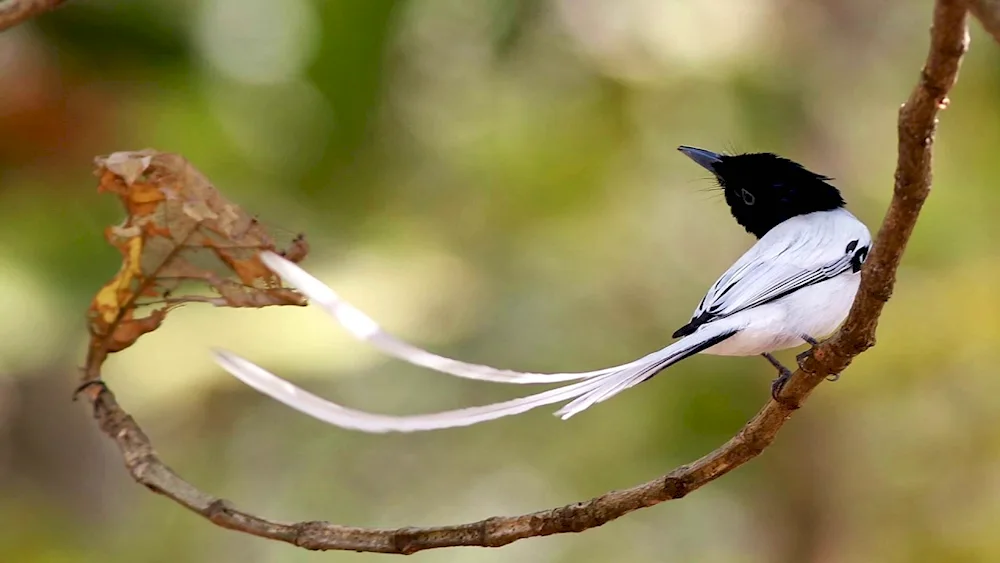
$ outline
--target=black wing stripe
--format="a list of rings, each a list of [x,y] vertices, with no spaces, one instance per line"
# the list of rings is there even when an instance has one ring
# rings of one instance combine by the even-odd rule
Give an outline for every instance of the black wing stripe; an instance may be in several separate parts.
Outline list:
[[[675,331],[672,336],[676,338],[692,334],[701,326],[709,322],[729,316],[738,312],[763,305],[780,299],[798,290],[833,278],[847,271],[852,268],[853,256],[848,255],[835,262],[816,270],[803,272],[786,280],[762,293],[760,298],[731,311],[721,314],[716,313],[724,304],[719,302],[715,303],[706,311],[694,318],[687,324]],[[723,294],[738,283],[734,282],[726,288]]]
[[[641,373],[642,378],[640,382],[649,380],[658,373],[668,367],[682,360],[699,353],[733,336],[739,331],[734,329],[717,335],[702,342],[673,356],[667,357],[660,361],[645,368]]]

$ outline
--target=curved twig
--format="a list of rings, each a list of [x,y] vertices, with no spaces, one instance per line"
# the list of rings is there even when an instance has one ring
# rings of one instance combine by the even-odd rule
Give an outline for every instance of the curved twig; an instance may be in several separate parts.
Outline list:
[[[159,459],[149,440],[132,417],[121,408],[110,391],[96,384],[83,392],[93,404],[95,417],[104,433],[116,441],[124,458],[126,467],[136,481],[210,520],[219,526],[316,550],[345,550],[408,554],[427,549],[455,546],[498,547],[525,538],[586,530],[603,524],[635,510],[682,497],[758,456],[770,443],[791,414],[826,376],[840,373],[854,357],[873,345],[878,318],[893,289],[896,270],[931,184],[931,151],[937,112],[948,104],[946,95],[955,82],[962,57],[968,46],[965,3],[961,0],[938,0],[935,6],[930,51],[918,83],[899,115],[899,155],[893,199],[877,236],[873,252],[864,266],[861,287],[847,322],[834,337],[820,344],[786,385],[778,401],[771,401],[728,442],[705,456],[653,480],[628,489],[606,493],[590,500],[519,516],[493,518],[466,524],[426,528],[377,529],[350,527],[323,522],[280,523],[239,510],[227,502],[204,493],[176,474]],[[89,353],[84,381],[95,382],[107,352],[95,347]]]
[[[67,0],[0,0],[0,32],[17,25],[30,18],[54,10]]]

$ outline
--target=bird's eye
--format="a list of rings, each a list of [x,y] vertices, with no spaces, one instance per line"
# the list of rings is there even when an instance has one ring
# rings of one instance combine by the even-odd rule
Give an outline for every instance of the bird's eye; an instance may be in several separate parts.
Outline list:
[[[753,206],[755,202],[755,196],[749,192],[745,189],[741,189],[741,196],[744,203],[748,206]]]

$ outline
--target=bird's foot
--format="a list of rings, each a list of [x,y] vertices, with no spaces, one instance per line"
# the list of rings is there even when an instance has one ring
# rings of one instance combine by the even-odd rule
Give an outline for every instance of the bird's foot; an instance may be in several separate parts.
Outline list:
[[[798,364],[801,369],[805,360],[811,356],[815,347],[819,345],[819,341],[807,335],[802,335],[801,338],[810,345],[809,349],[797,355],[796,358]],[[840,376],[839,374],[832,374],[825,377],[830,382],[839,380]]]
[[[802,367],[804,361],[812,355],[813,349],[811,348],[804,351],[796,356],[796,360],[799,367]]]
[[[771,396],[773,400],[780,402],[779,395],[781,391],[791,377],[793,372],[784,366],[779,366],[778,368],[779,376],[772,381],[771,390]]]
[[[787,368],[782,364],[772,355],[768,353],[763,353],[762,356],[766,359],[775,367],[778,372],[779,376],[772,381],[771,392],[772,399],[780,402],[778,396],[785,385],[792,376],[792,371]]]

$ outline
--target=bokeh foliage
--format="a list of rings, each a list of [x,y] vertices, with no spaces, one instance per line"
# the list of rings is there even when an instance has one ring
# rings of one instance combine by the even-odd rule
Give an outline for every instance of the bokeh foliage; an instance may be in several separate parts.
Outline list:
[[[96,193],[92,156],[149,147],[183,154],[224,193],[288,238],[308,232],[314,251],[305,265],[392,330],[449,355],[518,369],[575,370],[620,363],[663,345],[717,275],[750,244],[702,172],[674,150],[681,143],[716,149],[775,151],[835,178],[856,214],[875,229],[891,192],[896,112],[917,77],[926,47],[930,2],[847,0],[580,1],[576,0],[232,0],[77,2],[0,37],[0,561],[360,561],[362,554],[314,554],[220,530],[131,484],[110,446],[69,399],[86,339],[84,313],[91,295],[116,271],[118,257],[100,233],[121,218],[115,200]],[[1000,382],[993,367],[1000,361],[999,224],[1000,49],[975,27],[972,49],[939,130],[934,190],[901,268],[897,293],[883,317],[877,347],[860,357],[838,384],[824,384],[769,451],[754,463],[689,497],[582,534],[527,541],[499,550],[453,550],[417,555],[429,561],[984,561],[1000,559]],[[246,390],[212,365],[207,348],[226,346],[347,404],[388,412],[419,412],[498,400],[526,390],[445,378],[388,362],[355,343],[311,309],[225,310],[190,305],[107,367],[107,380],[151,435],[166,460],[201,487],[276,518],[390,526],[445,523],[569,502],[649,478],[713,448],[734,432],[765,399],[772,373],[764,360],[698,357],[567,423],[540,412],[470,428],[411,436],[367,436],[324,426]]]

